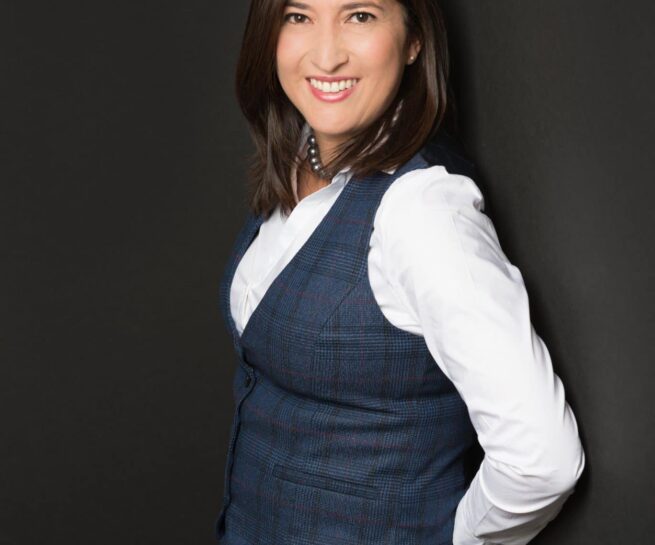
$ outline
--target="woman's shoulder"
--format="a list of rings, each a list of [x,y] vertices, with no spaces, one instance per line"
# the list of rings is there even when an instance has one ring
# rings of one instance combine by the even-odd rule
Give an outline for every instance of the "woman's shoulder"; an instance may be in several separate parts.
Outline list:
[[[420,167],[404,172],[394,180],[384,194],[380,205],[382,213],[387,209],[410,210],[440,207],[456,208],[470,206],[482,211],[484,207],[484,200],[480,189],[475,181],[478,176],[476,165],[468,158],[462,142],[443,129],[417,152],[416,156],[420,161],[413,161]]]
[[[425,149],[420,152],[423,159],[419,167],[403,173],[392,182],[383,195],[374,219],[372,246],[378,246],[389,262],[403,262],[407,265],[428,260],[428,254],[452,264],[465,258],[467,254],[483,253],[503,257],[494,224],[484,212],[485,202],[483,194],[475,179],[475,166],[464,159],[458,164],[459,156],[446,146],[434,146],[426,154]]]
[[[414,169],[401,175],[391,184],[382,197],[376,217],[378,223],[389,217],[401,217],[409,220],[412,216],[416,222],[426,215],[432,215],[440,211],[455,211],[484,213],[485,202],[484,197],[476,181],[467,175],[454,173],[442,164],[434,164]]]
[[[371,244],[389,285],[401,286],[414,282],[424,282],[445,297],[457,297],[462,301],[475,296],[477,286],[482,288],[504,276],[520,282],[520,274],[504,254],[492,221],[484,212],[485,201],[482,192],[474,179],[468,175],[452,172],[443,164],[424,165],[404,173],[391,183],[382,198],[375,217]]]

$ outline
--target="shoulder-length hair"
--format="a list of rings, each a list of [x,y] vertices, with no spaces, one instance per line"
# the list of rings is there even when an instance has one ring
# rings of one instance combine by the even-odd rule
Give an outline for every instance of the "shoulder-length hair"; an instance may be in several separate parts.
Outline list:
[[[285,0],[252,0],[236,68],[236,93],[238,102],[247,120],[256,149],[251,159],[248,176],[248,206],[253,213],[267,217],[278,204],[287,215],[296,205],[290,177],[292,164],[299,165],[304,158],[299,157],[299,140],[306,120],[290,101],[281,86],[276,73],[276,50],[283,19]],[[332,161],[324,166],[333,174],[349,166],[354,177],[366,177],[380,170],[396,169],[407,161],[429,140],[435,135],[446,115],[449,95],[449,57],[446,31],[442,13],[435,0],[397,0],[402,4],[408,40],[418,38],[422,46],[416,62],[406,66],[399,90],[389,106],[375,121],[338,147]],[[397,123],[393,119],[400,103],[402,111]]]

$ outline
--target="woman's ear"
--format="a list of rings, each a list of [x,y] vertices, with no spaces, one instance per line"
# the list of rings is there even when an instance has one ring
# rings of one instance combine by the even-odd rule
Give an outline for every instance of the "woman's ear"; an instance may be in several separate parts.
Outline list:
[[[408,49],[407,64],[413,64],[416,60],[421,49],[421,42],[417,39],[411,42]]]

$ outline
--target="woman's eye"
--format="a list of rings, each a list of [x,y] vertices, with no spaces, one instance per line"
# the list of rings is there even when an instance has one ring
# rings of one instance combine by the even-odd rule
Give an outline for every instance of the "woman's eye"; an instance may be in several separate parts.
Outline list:
[[[284,16],[284,22],[289,22],[292,24],[297,24],[302,22],[303,21],[298,21],[298,18],[306,18],[306,16],[302,14],[298,13],[289,13]]]
[[[351,15],[352,16],[364,16],[364,20],[361,19],[363,18],[359,18],[358,22],[363,23],[367,22],[372,19],[376,19],[374,15],[368,12],[356,12]]]

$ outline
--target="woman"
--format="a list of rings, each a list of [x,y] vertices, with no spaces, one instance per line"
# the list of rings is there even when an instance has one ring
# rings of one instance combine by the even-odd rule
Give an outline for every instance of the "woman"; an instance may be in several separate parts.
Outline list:
[[[221,283],[221,307],[239,358],[232,390],[236,404],[225,472],[224,506],[216,522],[216,535],[222,545],[368,544],[459,545],[527,543],[559,512],[585,465],[575,420],[544,344],[531,325],[527,296],[521,273],[504,256],[468,162],[453,150],[441,126],[447,111],[448,54],[441,12],[431,0],[370,0],[351,4],[348,0],[252,0],[237,72],[237,92],[258,149],[251,173],[250,215],[236,242]],[[485,456],[471,479],[464,463],[477,438]]]

